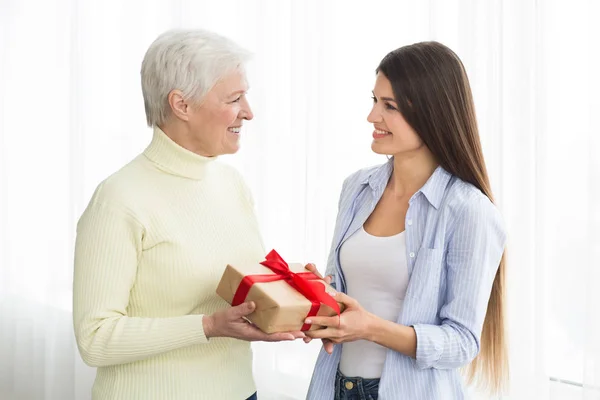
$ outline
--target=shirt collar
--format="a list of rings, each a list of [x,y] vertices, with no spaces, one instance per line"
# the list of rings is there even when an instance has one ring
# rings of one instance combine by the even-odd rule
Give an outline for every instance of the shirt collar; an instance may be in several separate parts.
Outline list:
[[[439,165],[434,172],[424,185],[415,195],[420,192],[425,196],[432,206],[433,205],[437,210],[440,206],[446,190],[447,185],[450,180],[452,175]]]
[[[377,190],[384,189],[388,182],[393,170],[393,157],[388,162],[376,168],[373,168],[363,181],[362,184],[368,184],[372,190]]]
[[[409,202],[411,202],[420,192],[428,200],[431,205],[438,209],[441,204],[447,185],[450,180],[452,175],[439,165],[434,172],[420,190],[415,193]],[[363,180],[362,184],[368,184],[374,192],[383,192],[393,171],[393,157],[388,162],[372,170],[367,177]]]

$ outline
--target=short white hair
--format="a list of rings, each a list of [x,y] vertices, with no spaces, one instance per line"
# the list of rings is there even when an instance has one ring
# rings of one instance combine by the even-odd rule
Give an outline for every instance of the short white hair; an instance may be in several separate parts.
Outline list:
[[[143,59],[141,70],[141,80],[147,123],[151,127],[164,124],[171,112],[167,94],[176,89],[181,90],[184,98],[199,104],[208,91],[225,75],[242,66],[252,54],[228,38],[206,30],[171,30],[162,34],[150,45]]]

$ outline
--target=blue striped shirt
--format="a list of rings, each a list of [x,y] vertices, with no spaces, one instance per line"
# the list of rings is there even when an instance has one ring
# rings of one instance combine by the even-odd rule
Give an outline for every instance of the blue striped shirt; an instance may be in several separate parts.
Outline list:
[[[479,352],[481,332],[493,281],[505,246],[506,236],[501,216],[494,204],[478,189],[438,167],[423,187],[411,197],[405,221],[409,283],[402,311],[397,319],[397,323],[415,328],[417,339],[416,360],[388,348],[379,388],[379,400],[418,399],[463,399],[467,397],[465,385],[458,369],[470,363]],[[386,164],[361,170],[348,177],[344,182],[339,202],[339,209],[326,274],[331,275],[338,290],[346,292],[346,284],[339,254],[340,246],[363,225],[380,199],[393,170],[393,159]],[[316,364],[307,398],[311,400],[332,400],[334,396],[334,383],[343,345],[336,345],[332,356],[321,350]]]

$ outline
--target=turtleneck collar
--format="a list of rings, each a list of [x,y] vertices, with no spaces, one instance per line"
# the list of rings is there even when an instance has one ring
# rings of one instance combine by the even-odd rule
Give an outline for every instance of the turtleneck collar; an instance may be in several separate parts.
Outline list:
[[[154,127],[153,137],[151,142],[145,150],[143,154],[151,161],[157,165],[160,169],[171,174],[197,180],[201,179],[205,176],[208,166],[218,157],[209,157],[201,156],[186,149],[177,144],[170,138],[158,127]]]

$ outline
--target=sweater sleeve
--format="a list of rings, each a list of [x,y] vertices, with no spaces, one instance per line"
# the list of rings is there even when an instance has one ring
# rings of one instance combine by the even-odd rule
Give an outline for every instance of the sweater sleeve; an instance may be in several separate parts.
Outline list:
[[[73,313],[75,334],[78,347],[85,364],[96,367],[122,364],[140,360],[190,345],[200,344],[208,342],[203,329],[203,315],[189,315],[166,318],[149,318],[131,317],[127,315],[130,291],[135,281],[138,263],[141,256],[144,228],[127,210],[118,206],[92,201],[78,222],[75,249],[73,295]]]

